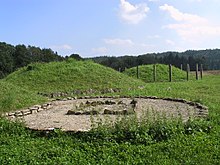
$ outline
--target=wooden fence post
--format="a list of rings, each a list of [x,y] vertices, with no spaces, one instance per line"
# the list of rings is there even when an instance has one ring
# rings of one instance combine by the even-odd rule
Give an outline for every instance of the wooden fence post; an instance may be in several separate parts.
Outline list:
[[[187,64],[187,81],[189,81],[189,76],[190,68],[189,64]]]
[[[200,79],[198,77],[198,64],[196,64],[196,80]]]
[[[137,64],[137,79],[139,79],[139,68]]]
[[[183,64],[181,64],[180,69],[183,70]]]
[[[203,64],[200,64],[200,76],[202,80],[203,77]]]
[[[172,82],[172,65],[170,63],[169,68],[169,82]]]
[[[156,64],[154,64],[153,67],[153,81],[156,82]]]

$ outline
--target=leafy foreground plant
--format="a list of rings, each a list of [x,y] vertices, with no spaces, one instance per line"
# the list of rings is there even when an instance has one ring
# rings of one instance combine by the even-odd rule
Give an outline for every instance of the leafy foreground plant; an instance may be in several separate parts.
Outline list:
[[[90,136],[89,137],[91,141],[98,140],[110,141],[114,141],[120,143],[128,142],[132,144],[151,144],[163,141],[167,141],[180,135],[191,135],[195,134],[199,132],[210,133],[212,127],[210,122],[206,120],[201,119],[189,120],[185,123],[183,123],[181,118],[177,119],[173,118],[169,119],[164,117],[162,119],[160,115],[148,117],[148,115],[144,115],[141,119],[134,115],[127,116],[126,115],[122,117],[118,117],[116,121],[109,121],[105,123],[101,119],[99,123],[94,123],[93,129],[89,132]]]
[[[212,124],[208,121],[202,120],[192,124],[191,121],[185,124],[178,121],[171,121],[159,120],[154,123],[139,122],[134,115],[130,118],[118,119],[113,127],[109,124],[105,125],[100,125],[89,132],[67,133],[57,130],[50,132],[33,132],[24,128],[22,124],[18,123],[12,123],[4,119],[0,119],[0,154],[0,164],[84,164],[147,164],[173,164],[199,162],[201,158],[194,158],[190,157],[201,147],[204,147],[203,136],[207,137],[208,139],[213,135],[213,130],[205,131]],[[210,152],[213,157],[215,152],[218,159],[218,152],[217,148]],[[205,161],[215,163],[218,161],[209,159]],[[192,127],[193,132],[188,132],[188,127]],[[213,146],[215,141],[212,141],[209,145]],[[201,151],[196,155],[201,156]],[[183,148],[190,151],[182,151]],[[196,139],[200,137],[200,141]],[[180,155],[184,152],[184,156]],[[188,143],[187,139],[191,140]],[[203,142],[202,146],[199,145]]]

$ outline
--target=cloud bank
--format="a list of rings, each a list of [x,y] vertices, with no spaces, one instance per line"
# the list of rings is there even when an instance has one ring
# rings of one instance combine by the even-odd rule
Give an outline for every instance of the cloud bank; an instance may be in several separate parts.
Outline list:
[[[143,3],[144,4],[137,4],[133,5],[127,1],[125,0],[120,0],[119,13],[121,19],[126,22],[130,24],[137,24],[145,18],[150,9],[148,8],[147,4]]]
[[[178,23],[169,24],[164,27],[170,29],[171,29],[176,31],[179,36],[183,39],[190,42],[197,42],[205,39],[209,39],[213,37],[217,37],[220,36],[220,26],[213,26],[212,23],[205,18],[198,16],[198,15],[180,12],[179,10],[172,6],[165,4],[164,5],[159,7],[161,9],[160,10],[168,12],[168,13],[173,20],[177,22]]]

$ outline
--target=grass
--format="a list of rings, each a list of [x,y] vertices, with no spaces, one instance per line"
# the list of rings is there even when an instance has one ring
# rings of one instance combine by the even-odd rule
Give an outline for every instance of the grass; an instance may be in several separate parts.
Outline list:
[[[0,113],[5,112],[11,111],[23,108],[28,107],[32,105],[45,102],[47,99],[37,95],[35,93],[28,90],[24,89],[20,87],[7,82],[1,81],[0,82]]]
[[[140,66],[139,67],[139,79],[143,80],[145,82],[154,82],[154,65],[142,65]],[[159,82],[164,82],[169,81],[169,69],[168,65],[160,64],[156,64],[156,81]],[[186,80],[186,72],[181,70],[180,69],[173,66],[172,69],[172,80],[175,81],[181,81]],[[137,78],[137,68],[135,67],[128,69],[123,72],[125,74],[130,76],[134,78]]]
[[[219,140],[220,134],[220,84],[220,75],[215,76],[204,76],[203,80],[183,82],[170,82],[149,83],[145,85],[143,89],[134,88],[133,90],[124,90],[121,95],[139,96],[140,95],[151,95],[163,97],[183,98],[189,100],[199,102],[209,107],[209,116],[207,119],[191,121],[185,124],[182,123],[177,120],[171,121],[167,121],[143,122],[140,126],[134,118],[118,121],[114,127],[110,127],[105,125],[86,133],[65,133],[55,129],[52,133],[42,132],[33,132],[27,129],[20,123],[12,123],[4,119],[0,119],[0,164],[206,164],[219,164],[220,160],[220,144]],[[39,84],[31,91],[33,84],[21,81],[26,81],[25,77],[28,71],[24,68],[9,76],[6,81],[4,80],[0,81],[0,87],[1,105],[3,100],[6,100],[8,94],[13,96],[13,102],[7,104],[17,105],[16,99],[21,98],[22,102],[29,99],[31,100],[28,104],[40,102],[42,98],[35,95],[36,91],[40,90],[52,91],[53,89],[62,90],[62,87],[53,87],[53,82],[47,89]],[[89,83],[85,85],[81,84],[77,86],[66,87],[65,90],[82,86],[90,88]],[[133,87],[142,83],[138,81],[132,82]],[[88,65],[94,65],[89,62],[85,64],[83,63],[75,65],[80,66],[81,64]],[[26,103],[22,103],[20,107],[28,105]],[[8,109],[14,109],[14,106],[8,106]],[[22,83],[19,87],[11,83],[17,84]],[[39,68],[46,67],[36,64]],[[59,64],[51,63],[50,65],[54,66]],[[99,88],[105,85],[100,83]],[[69,62],[72,64],[76,62]],[[119,79],[121,75],[119,72]],[[43,84],[49,82],[45,81]]]
[[[127,89],[131,87],[135,87],[139,85],[143,85],[144,83],[138,80],[133,79],[110,68],[105,67],[95,63],[91,61],[77,61],[73,59],[68,59],[67,61],[59,62],[53,62],[46,64],[39,64],[41,63],[32,64],[26,67],[22,68],[6,77],[5,81],[6,81],[27,89],[38,92],[63,92],[67,91],[67,92],[78,89],[81,90],[95,89],[118,88]]]

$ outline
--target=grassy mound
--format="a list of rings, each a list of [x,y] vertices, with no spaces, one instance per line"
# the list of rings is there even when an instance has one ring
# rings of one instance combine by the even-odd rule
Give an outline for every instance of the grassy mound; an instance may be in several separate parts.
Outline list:
[[[120,73],[110,68],[105,67],[95,63],[91,61],[76,61],[73,59],[68,59],[67,61],[59,62],[53,62],[45,64],[35,63],[37,64],[32,64],[22,68],[6,77],[5,80],[6,81],[33,91],[38,92],[48,92],[65,91],[69,91],[77,89],[83,90],[92,89],[120,88],[129,89],[127,88],[134,87],[139,85],[143,85],[143,82],[134,79],[130,77]]]
[[[141,65],[143,66],[139,66],[139,78],[145,82],[153,82],[154,80],[153,75],[154,77],[154,66],[152,65]],[[156,64],[156,81],[160,81],[158,82],[165,81],[169,81],[169,67],[168,65],[160,64]],[[186,72],[179,69],[173,66],[172,69],[172,80],[174,81],[178,81],[185,80],[186,78]],[[128,69],[124,71],[125,74],[135,78],[137,77],[137,68],[135,67]]]
[[[0,115],[1,113],[1,112],[5,112],[19,109],[21,108],[30,106],[34,104],[40,103],[45,101],[46,99],[31,92],[27,90],[23,89],[18,86],[16,86],[6,82],[0,81]]]

